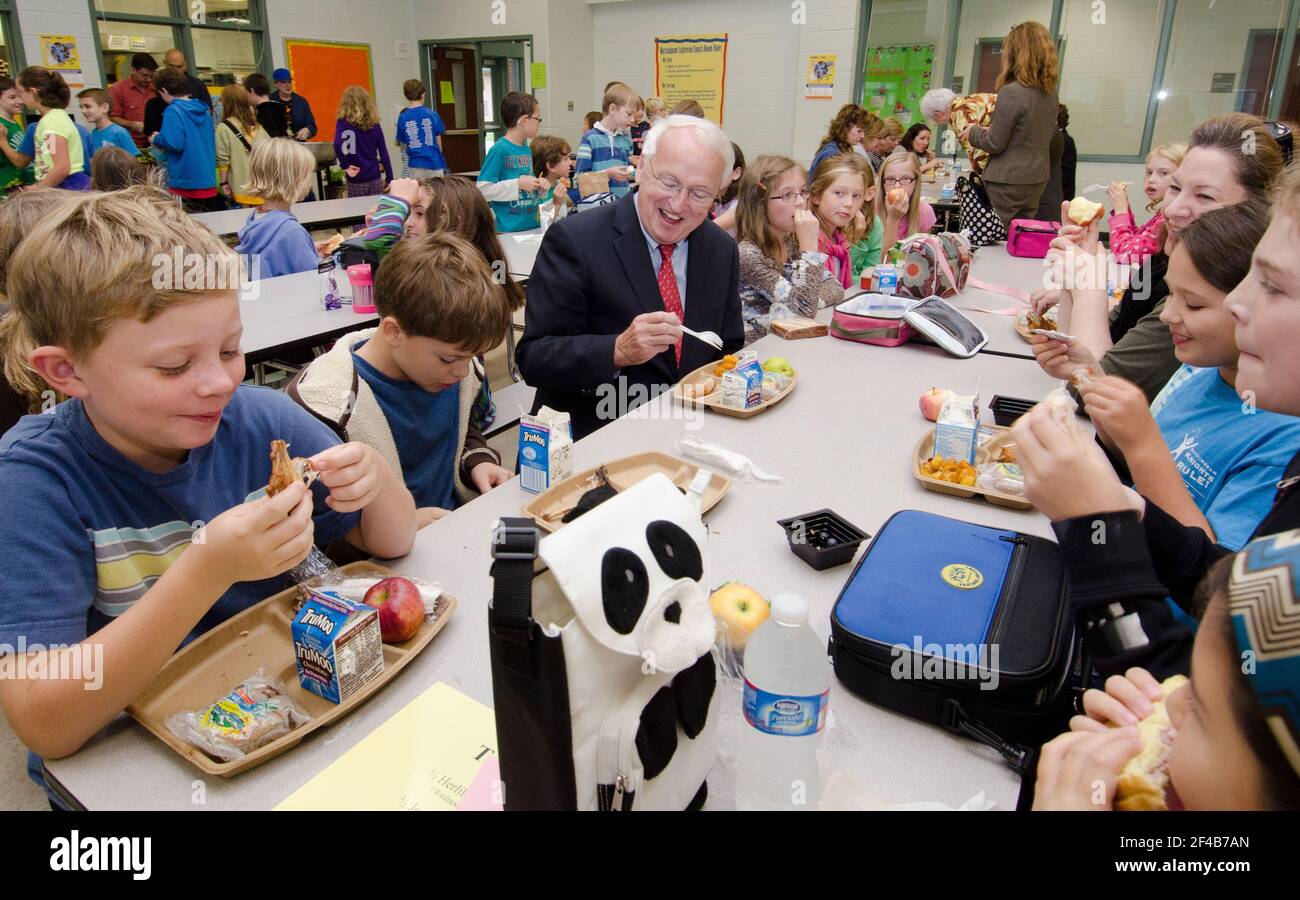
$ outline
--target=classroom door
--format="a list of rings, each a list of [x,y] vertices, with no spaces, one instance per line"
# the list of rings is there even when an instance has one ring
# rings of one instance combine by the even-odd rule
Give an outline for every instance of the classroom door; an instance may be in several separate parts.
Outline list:
[[[430,70],[432,74],[432,104],[445,124],[447,130],[443,137],[444,154],[451,172],[469,172],[479,170],[482,160],[479,137],[482,125],[479,98],[481,83],[476,62],[476,52],[472,47],[458,46],[435,46],[430,48]]]
[[[500,106],[502,98],[509,92],[524,90],[523,57],[488,56],[485,47],[481,65],[483,87],[484,129],[484,154],[494,142],[504,136],[506,129],[504,122],[500,121]],[[526,42],[512,42],[512,44],[526,46]]]
[[[992,93],[996,92],[995,85],[1002,68],[1001,49],[1002,39],[980,39],[977,44],[977,52],[976,69],[973,80],[972,92],[981,92]]]
[[[1274,71],[1277,59],[1281,51],[1281,36],[1277,30],[1252,30],[1247,49],[1241,90],[1238,95],[1238,111],[1266,117],[1274,85]],[[1297,88],[1300,84],[1300,52],[1300,33],[1295,38],[1292,60],[1285,83],[1282,88],[1284,96],[1280,119],[1293,122],[1300,111],[1300,106],[1297,102]]]

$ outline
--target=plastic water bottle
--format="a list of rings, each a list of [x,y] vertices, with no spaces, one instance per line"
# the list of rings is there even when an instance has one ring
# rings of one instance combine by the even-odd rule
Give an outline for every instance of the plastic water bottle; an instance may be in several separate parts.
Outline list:
[[[744,722],[737,760],[737,805],[742,810],[813,810],[822,793],[816,756],[829,709],[829,691],[833,675],[825,644],[808,624],[808,603],[798,595],[783,593],[772,598],[770,617],[750,636],[744,654]]]

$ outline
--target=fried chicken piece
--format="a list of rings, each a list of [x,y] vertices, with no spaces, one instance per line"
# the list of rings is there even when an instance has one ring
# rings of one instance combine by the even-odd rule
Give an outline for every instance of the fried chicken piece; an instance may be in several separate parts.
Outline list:
[[[301,457],[290,458],[288,454],[288,444],[282,440],[276,439],[271,442],[270,454],[272,469],[266,492],[268,496],[274,496],[285,489],[295,481],[302,481],[309,486],[318,477],[318,472],[308,459]]]

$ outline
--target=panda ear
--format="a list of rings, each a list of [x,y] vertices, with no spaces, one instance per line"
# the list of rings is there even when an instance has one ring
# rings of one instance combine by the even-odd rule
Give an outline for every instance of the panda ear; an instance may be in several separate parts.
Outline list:
[[[703,577],[703,561],[699,546],[686,530],[674,522],[663,520],[657,520],[648,524],[646,531],[646,540],[657,562],[666,575],[674,579],[687,578],[698,581]]]

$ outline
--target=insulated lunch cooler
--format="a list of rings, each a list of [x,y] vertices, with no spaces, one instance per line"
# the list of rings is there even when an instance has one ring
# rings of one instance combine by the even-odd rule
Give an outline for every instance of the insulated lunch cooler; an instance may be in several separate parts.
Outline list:
[[[859,293],[838,304],[833,311],[829,331],[832,336],[840,339],[889,347],[897,346],[906,342],[914,336],[916,330],[904,318],[909,308],[908,298],[876,293]]]
[[[1046,539],[965,522],[915,510],[903,510],[891,516],[865,552],[841,592],[832,611],[829,650],[836,675],[845,686],[868,701],[976,739],[997,749],[1018,772],[1025,773],[1032,748],[1067,729],[1074,708],[1075,684],[1083,684],[1087,665],[1066,596],[1066,573],[1059,547]]]

